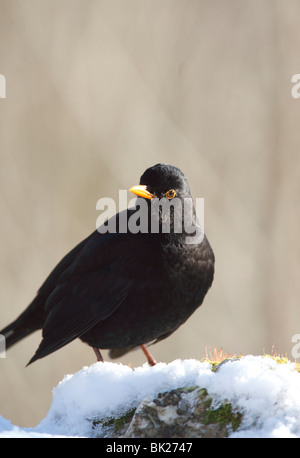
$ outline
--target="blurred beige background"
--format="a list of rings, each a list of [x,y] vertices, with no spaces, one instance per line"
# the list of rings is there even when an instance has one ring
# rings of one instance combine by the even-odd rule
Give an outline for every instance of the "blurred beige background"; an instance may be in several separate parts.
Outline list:
[[[205,228],[216,255],[215,281],[203,305],[178,332],[151,349],[157,360],[168,362],[178,358],[202,358],[206,348],[216,346],[229,353],[258,354],[271,351],[272,347],[291,358],[292,335],[300,332],[299,308],[300,230],[299,208],[300,174],[300,100],[291,97],[292,75],[300,72],[300,3],[296,0],[81,0],[0,0],[0,73],[6,76],[6,99],[0,99],[0,273],[0,329],[16,317],[31,300],[42,282],[61,257],[95,228],[97,199],[106,196],[117,198],[119,189],[127,189],[137,183],[143,171],[158,162],[169,162],[181,168],[190,181],[193,197],[205,197]],[[51,389],[65,376],[95,362],[94,353],[79,340],[25,369],[26,364],[39,344],[40,334],[36,333],[8,351],[6,359],[0,359],[1,373],[0,414],[20,426],[34,426],[45,416],[52,398]],[[139,365],[145,361],[140,351],[120,359],[125,364]]]

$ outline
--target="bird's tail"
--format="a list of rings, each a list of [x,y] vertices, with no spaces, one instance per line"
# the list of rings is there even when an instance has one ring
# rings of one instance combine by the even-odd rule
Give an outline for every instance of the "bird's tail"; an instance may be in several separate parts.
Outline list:
[[[0,335],[2,335],[5,340],[5,348],[7,349],[16,343],[23,338],[32,333],[36,329],[31,329],[27,327],[21,326],[19,325],[18,320],[16,320],[2,330],[0,331]]]
[[[24,312],[14,321],[0,331],[0,335],[5,339],[5,348],[7,349],[25,337],[42,327],[42,322],[41,317],[39,311],[39,307],[40,298],[37,296]]]

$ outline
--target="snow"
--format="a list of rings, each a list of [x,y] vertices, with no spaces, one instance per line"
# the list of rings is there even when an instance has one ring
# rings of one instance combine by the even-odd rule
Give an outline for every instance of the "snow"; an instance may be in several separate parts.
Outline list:
[[[178,387],[198,386],[207,390],[215,406],[226,400],[231,403],[233,408],[244,414],[239,429],[231,434],[230,438],[265,438],[300,437],[300,375],[292,362],[280,363],[270,357],[254,356],[249,355],[223,364],[214,372],[210,363],[193,360],[176,360],[168,364],[160,363],[153,367],[145,365],[133,369],[124,365],[110,362],[96,363],[79,371],[73,375],[66,375],[53,391],[53,401],[45,418],[35,428],[20,428],[0,416],[0,437],[93,437],[95,433],[91,419],[119,417],[129,410],[136,407],[145,399],[149,400],[160,392],[168,391]]]

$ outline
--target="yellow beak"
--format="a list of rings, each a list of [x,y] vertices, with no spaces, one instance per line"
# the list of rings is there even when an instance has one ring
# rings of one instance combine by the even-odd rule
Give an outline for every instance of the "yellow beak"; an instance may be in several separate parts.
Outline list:
[[[129,191],[130,191],[137,195],[137,196],[149,199],[155,198],[158,196],[154,196],[156,195],[150,193],[147,189],[147,186],[143,185],[139,185],[131,187]]]

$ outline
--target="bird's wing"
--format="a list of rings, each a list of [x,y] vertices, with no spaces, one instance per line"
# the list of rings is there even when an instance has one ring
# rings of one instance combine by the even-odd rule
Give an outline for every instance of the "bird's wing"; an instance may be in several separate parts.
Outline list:
[[[84,248],[87,245],[91,242],[91,240],[97,237],[97,233],[100,238],[100,234],[95,231],[87,237],[74,247],[71,251],[66,254],[50,273],[39,289],[37,294],[43,297],[47,297],[55,287],[59,278],[72,264],[76,258]]]
[[[85,333],[100,321],[104,320],[116,310],[124,301],[129,291],[131,280],[127,273],[130,260],[130,248],[124,236],[117,234],[105,236],[99,234],[99,238],[94,238],[84,247],[71,265],[62,273],[57,281],[57,285],[50,294],[45,305],[46,317],[43,328],[43,339],[36,353],[28,364],[53,352]]]

